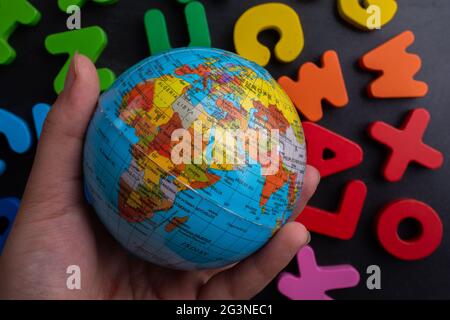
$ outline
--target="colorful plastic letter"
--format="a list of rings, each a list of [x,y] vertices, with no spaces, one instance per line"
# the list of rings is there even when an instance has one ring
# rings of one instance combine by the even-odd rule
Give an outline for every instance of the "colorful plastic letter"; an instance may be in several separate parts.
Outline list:
[[[318,169],[322,178],[348,169],[359,165],[363,159],[363,150],[358,144],[342,136],[319,125],[311,122],[303,122],[303,127],[307,143],[307,147],[308,163]],[[324,153],[326,150],[331,151],[334,156],[331,158],[325,158]]]
[[[65,12],[66,12],[67,8],[71,6],[71,5],[75,5],[79,7],[81,7],[88,1],[86,0],[58,0],[58,5],[60,9],[61,10]],[[94,2],[101,5],[108,5],[116,3],[119,0],[91,0]]]
[[[4,198],[0,199],[0,256],[2,252],[7,239],[18,211],[19,207],[19,200],[16,198],[10,197],[12,198]]]
[[[390,40],[363,56],[360,61],[360,65],[366,70],[377,72],[382,74],[368,86],[368,93],[371,97],[378,98],[409,98],[422,97],[426,95],[428,91],[428,85],[424,82],[418,81],[414,79],[415,74],[421,69],[421,58],[417,55],[406,52],[406,50],[414,41],[415,35],[410,31],[406,31]]]
[[[285,76],[281,77],[278,81],[289,96],[299,111],[309,120],[314,122],[318,121],[323,117],[322,104],[322,100],[325,100],[333,106],[341,108],[348,104],[348,98],[347,91],[338,56],[335,51],[326,51],[322,57],[322,67],[320,68],[310,62],[303,64],[300,68],[298,74],[298,80],[295,81]]]
[[[34,26],[40,21],[41,15],[39,11],[26,0],[0,0],[0,64],[9,64],[16,58],[16,51],[9,45],[8,40],[19,24]]]
[[[307,229],[313,232],[344,240],[348,240],[352,238],[355,232],[365,201],[367,193],[367,188],[364,182],[359,180],[353,180],[346,185],[339,208],[337,212],[328,212],[324,210],[307,206],[298,217],[297,220],[306,226]]]
[[[385,207],[377,217],[376,231],[381,244],[387,251],[398,259],[407,260],[415,260],[422,259],[432,254],[439,246],[442,240],[443,234],[443,226],[440,218],[433,208],[422,202],[412,199],[403,199],[392,202]],[[404,240],[399,237],[398,232],[398,227],[401,222],[408,218],[412,218],[420,223],[420,233],[412,239]]]
[[[38,104],[37,104],[33,107],[32,112],[35,128],[38,139],[39,138],[41,133],[44,122],[47,115],[51,108],[48,104],[40,103]]]
[[[185,10],[185,14],[190,42],[188,46],[211,47],[211,42],[207,18],[204,6],[197,1],[187,3]],[[154,9],[147,11],[144,17],[144,22],[151,54],[154,55],[168,50],[172,48],[170,42],[165,18],[163,13],[157,9]]]
[[[267,3],[252,7],[245,12],[238,20],[235,25],[234,32],[234,41],[236,52],[240,55],[261,65],[265,66],[269,63],[271,55],[270,50],[259,42],[257,38],[259,33],[268,29],[275,29],[280,35],[280,39],[275,48],[275,55],[278,60],[285,63],[291,62],[297,58],[303,50],[304,44],[304,36],[302,27],[299,16],[293,8],[281,3]]]
[[[297,253],[297,260],[299,276],[285,272],[280,275],[278,282],[278,289],[280,293],[293,300],[333,300],[326,293],[327,291],[337,289],[354,287],[359,283],[360,277],[359,273],[352,265],[338,265],[322,267],[317,265],[314,251],[310,246],[306,246]]]
[[[9,145],[12,150],[17,153],[24,153],[31,147],[32,143],[32,139],[29,127],[28,126],[25,121],[13,114],[3,109],[0,109],[0,133],[3,133],[5,135]],[[0,171],[4,171],[6,168],[6,164],[0,159],[1,164],[0,165],[1,170]]]
[[[69,55],[68,59],[61,70],[56,77],[54,83],[54,88],[57,93],[60,93],[64,87],[64,83],[69,66],[76,51],[77,52],[86,55],[95,63],[107,45],[107,36],[103,29],[97,26],[93,26],[86,28],[49,35],[45,41],[45,45],[48,52],[55,55],[65,53]],[[101,90],[106,90],[115,81],[115,74],[109,69],[103,68],[98,70],[98,74],[100,82],[100,86]]]
[[[376,122],[369,126],[369,135],[375,140],[385,145],[391,150],[383,169],[383,175],[387,181],[394,182],[400,181],[411,162],[415,162],[429,169],[439,169],[443,164],[444,157],[442,153],[423,143],[423,136],[430,120],[430,113],[425,109],[415,109],[408,113],[406,119],[400,129],[395,128],[383,122]]]
[[[380,14],[380,28],[390,22],[396,14],[398,6],[395,0],[363,0],[364,7],[361,6],[361,0],[338,0],[337,3],[338,7],[338,11],[341,17],[348,22],[354,26],[361,29],[366,30],[373,30],[370,27],[371,12],[368,10],[371,6],[375,6],[379,8]]]

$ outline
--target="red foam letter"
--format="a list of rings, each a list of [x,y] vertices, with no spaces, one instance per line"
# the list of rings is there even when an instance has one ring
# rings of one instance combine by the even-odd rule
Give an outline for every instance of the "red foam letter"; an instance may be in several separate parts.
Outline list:
[[[436,212],[431,207],[424,203],[413,199],[407,199],[403,200],[398,200],[391,203],[378,215],[376,228],[378,237],[381,244],[389,253],[398,258],[404,260],[416,260],[424,258],[432,254],[438,247],[441,242],[443,234],[443,226],[441,220]],[[408,218],[412,218],[418,221],[421,226],[421,231],[418,236],[410,240],[404,240],[400,238],[397,231],[400,222]]]
[[[388,146],[392,150],[383,169],[383,174],[386,180],[393,182],[399,181],[403,176],[410,162],[415,162],[424,166],[430,169],[436,169],[442,166],[443,162],[443,154],[427,145],[423,143],[422,138],[430,120],[430,116],[427,110],[423,109],[415,109],[409,113],[405,121],[400,129],[395,128],[383,122],[375,122],[369,128],[369,133],[371,137],[379,142]]]
[[[360,217],[367,193],[367,188],[364,182],[359,180],[355,180],[348,183],[344,191],[338,211],[336,213],[330,212],[320,209],[307,206],[298,217],[297,220],[306,226],[307,229],[314,232],[344,240],[348,240],[352,238],[356,229]]]
[[[324,177],[340,172],[359,165],[363,159],[363,151],[360,146],[352,141],[317,124],[310,122],[303,122],[303,126],[307,144],[308,163],[318,169],[322,177]],[[329,150],[333,152],[334,157],[327,159],[324,158],[324,150]]]

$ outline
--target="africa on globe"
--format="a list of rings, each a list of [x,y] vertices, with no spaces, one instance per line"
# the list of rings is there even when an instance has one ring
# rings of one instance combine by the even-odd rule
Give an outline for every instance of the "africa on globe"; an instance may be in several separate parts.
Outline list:
[[[262,247],[287,220],[295,208],[301,193],[306,161],[305,142],[300,119],[290,99],[266,70],[254,63],[227,51],[207,48],[180,48],[147,58],[124,73],[100,98],[97,108],[89,126],[84,148],[84,169],[86,198],[110,233],[130,252],[152,263],[171,268],[186,270],[223,267],[243,259]]]

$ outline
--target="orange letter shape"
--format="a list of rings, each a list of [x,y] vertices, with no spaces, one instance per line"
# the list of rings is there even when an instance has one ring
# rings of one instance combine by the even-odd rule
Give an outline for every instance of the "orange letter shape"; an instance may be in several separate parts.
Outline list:
[[[368,93],[371,97],[378,98],[409,98],[422,97],[426,95],[428,91],[428,85],[424,82],[414,80],[415,74],[421,69],[421,58],[417,55],[406,52],[406,50],[414,41],[415,37],[412,31],[405,31],[372,51],[367,53],[359,60],[362,67],[368,70],[381,72],[383,74],[368,86]]]
[[[299,111],[309,120],[315,122],[319,121],[323,117],[322,104],[322,100],[325,100],[332,105],[336,107],[345,107],[348,103],[348,98],[347,91],[338,56],[335,51],[326,51],[322,57],[322,68],[317,67],[316,65],[310,62],[306,63],[300,67],[298,74],[298,81],[294,81],[286,76],[281,77],[278,81],[289,96]]]

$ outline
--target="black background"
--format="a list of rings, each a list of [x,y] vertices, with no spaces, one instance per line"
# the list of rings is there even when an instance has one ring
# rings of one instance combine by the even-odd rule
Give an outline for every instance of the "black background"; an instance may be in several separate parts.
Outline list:
[[[301,19],[305,36],[305,48],[296,61],[284,65],[272,60],[267,68],[277,78],[282,75],[296,77],[298,66],[307,61],[318,62],[323,52],[332,49],[338,51],[351,103],[345,109],[324,108],[324,118],[318,123],[359,143],[365,151],[364,162],[358,167],[323,179],[311,205],[330,210],[335,210],[345,183],[352,179],[362,179],[368,185],[368,196],[355,236],[350,241],[342,241],[314,234],[311,243],[316,252],[319,264],[327,265],[350,263],[361,272],[361,282],[357,287],[329,292],[334,299],[369,299],[450,298],[450,238],[446,232],[450,225],[449,208],[450,171],[446,161],[440,170],[432,171],[412,164],[401,181],[393,184],[382,180],[380,170],[387,153],[385,149],[370,139],[365,130],[372,121],[383,120],[398,127],[408,110],[424,106],[431,112],[432,121],[425,135],[426,142],[448,155],[450,150],[449,126],[450,112],[450,36],[450,0],[398,0],[399,10],[393,21],[379,31],[367,33],[357,30],[339,17],[334,0],[290,0],[284,1],[297,11]],[[58,9],[56,0],[31,1],[42,14],[41,22],[34,28],[21,27],[12,35],[10,42],[17,52],[17,59],[10,66],[0,66],[0,107],[11,111],[25,119],[34,133],[31,111],[33,105],[40,102],[51,103],[56,97],[51,83],[66,60],[66,56],[53,56],[45,51],[44,40],[48,34],[66,31],[66,15]],[[109,44],[98,61],[97,67],[109,67],[118,75],[149,54],[143,23],[143,16],[146,10],[160,7],[166,15],[173,47],[184,46],[188,43],[183,7],[174,0],[120,0],[116,5],[103,7],[89,2],[82,8],[82,27],[99,25],[108,33]],[[398,260],[388,254],[378,243],[373,228],[375,215],[387,202],[404,197],[421,200],[432,206],[439,213],[444,225],[444,239],[433,255],[421,261],[407,262]],[[430,90],[426,97],[417,99],[375,100],[367,98],[365,87],[375,75],[362,71],[356,62],[366,52],[407,29],[415,32],[416,42],[408,50],[421,55],[423,66],[416,78],[429,84]],[[213,46],[233,51],[233,25],[246,9],[266,1],[244,0],[205,0]],[[0,158],[7,162],[8,169],[0,178],[0,196],[21,196],[31,165],[35,148],[20,156],[10,150],[4,137],[0,135]],[[366,268],[373,264],[380,265],[382,273],[382,290],[368,290],[366,286]],[[257,298],[284,299],[273,282]],[[277,40],[276,32],[266,31],[259,38],[272,47]],[[296,272],[296,263],[292,262],[287,270]],[[415,231],[407,226],[405,232],[410,233]]]

